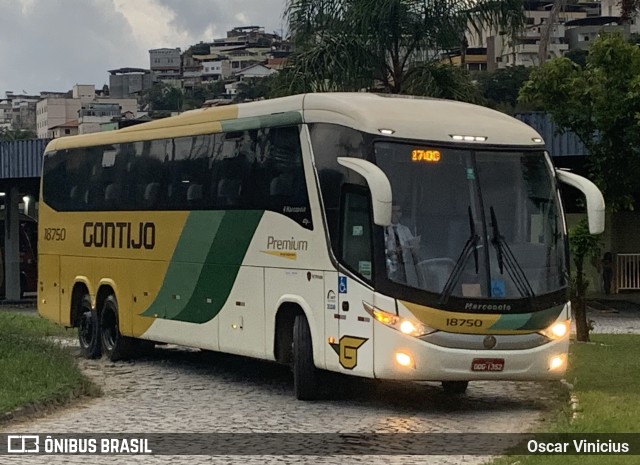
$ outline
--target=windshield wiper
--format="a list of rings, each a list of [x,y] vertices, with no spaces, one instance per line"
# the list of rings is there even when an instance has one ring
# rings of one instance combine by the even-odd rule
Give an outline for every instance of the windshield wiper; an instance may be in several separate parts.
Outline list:
[[[491,242],[496,249],[497,258],[500,274],[504,274],[505,264],[508,273],[521,295],[525,297],[533,297],[535,294],[525,274],[504,238],[500,233],[495,212],[492,205],[490,211],[493,235]]]
[[[475,263],[475,271],[478,275],[478,254],[477,245],[480,239],[476,232],[470,205],[468,211],[470,230],[470,235],[461,252],[449,277],[442,291],[440,300],[440,304],[445,304],[448,300],[463,271],[468,260],[473,252]]]

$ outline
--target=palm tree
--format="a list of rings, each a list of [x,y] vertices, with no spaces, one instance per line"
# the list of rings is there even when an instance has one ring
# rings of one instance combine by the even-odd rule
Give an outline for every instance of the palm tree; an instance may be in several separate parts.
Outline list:
[[[543,26],[539,45],[538,56],[539,66],[547,62],[549,45],[551,37],[551,33],[561,11],[564,7],[566,0],[554,0],[547,22]]]
[[[363,89],[392,93],[410,93],[428,95],[442,91],[441,84],[462,81],[468,85],[469,79],[461,79],[461,73],[441,63],[441,52],[459,48],[464,41],[466,32],[490,28],[512,36],[524,26],[523,0],[289,0],[285,11],[296,52],[291,60],[291,66],[282,73],[278,80],[287,93],[306,91],[354,91]],[[468,91],[458,89],[459,97],[469,97]]]

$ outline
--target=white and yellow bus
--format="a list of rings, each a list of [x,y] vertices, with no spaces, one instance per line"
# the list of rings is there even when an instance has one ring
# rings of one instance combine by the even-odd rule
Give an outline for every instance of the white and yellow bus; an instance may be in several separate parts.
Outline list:
[[[469,380],[536,380],[561,378],[566,368],[570,325],[566,228],[556,182],[564,181],[585,192],[592,233],[603,231],[603,197],[591,182],[574,174],[554,170],[539,134],[523,123],[490,109],[452,101],[359,94],[308,94],[194,111],[116,131],[55,139],[47,146],[44,158],[40,208],[38,308],[41,315],[68,327],[78,327],[82,353],[92,359],[104,354],[114,360],[133,356],[153,340],[292,364],[296,397],[314,399],[324,369],[369,378],[441,381],[448,392],[464,392]]]

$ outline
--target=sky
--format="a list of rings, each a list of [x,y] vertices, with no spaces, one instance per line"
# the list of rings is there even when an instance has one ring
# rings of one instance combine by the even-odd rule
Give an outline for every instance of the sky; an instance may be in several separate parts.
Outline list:
[[[206,42],[226,36],[226,31],[238,26],[263,26],[268,33],[287,28],[282,18],[285,0],[0,0],[0,99],[8,91],[38,95],[42,91],[68,91],[76,84],[95,84],[98,89],[109,82],[109,70],[126,67],[149,68],[149,50],[156,48],[185,48],[202,41]]]

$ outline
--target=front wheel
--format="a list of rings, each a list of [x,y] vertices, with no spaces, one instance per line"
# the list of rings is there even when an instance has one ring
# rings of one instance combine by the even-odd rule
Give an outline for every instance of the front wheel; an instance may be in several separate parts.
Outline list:
[[[443,381],[442,386],[445,393],[451,395],[457,395],[464,394],[467,389],[469,382],[467,381]]]
[[[105,299],[100,316],[100,330],[103,349],[104,353],[111,361],[115,361],[132,358],[135,351],[136,339],[124,336],[120,333],[119,328],[118,308],[117,301],[114,295],[110,295]]]
[[[82,356],[88,359],[98,359],[102,354],[102,350],[100,334],[99,321],[96,311],[92,308],[90,296],[86,293],[80,300],[78,304],[78,313],[80,317],[78,325],[78,335],[80,348]]]
[[[308,322],[304,315],[296,315],[293,330],[293,364],[294,386],[295,395],[298,400],[313,400],[318,398],[318,370],[315,366],[313,359],[313,348],[311,334]]]

